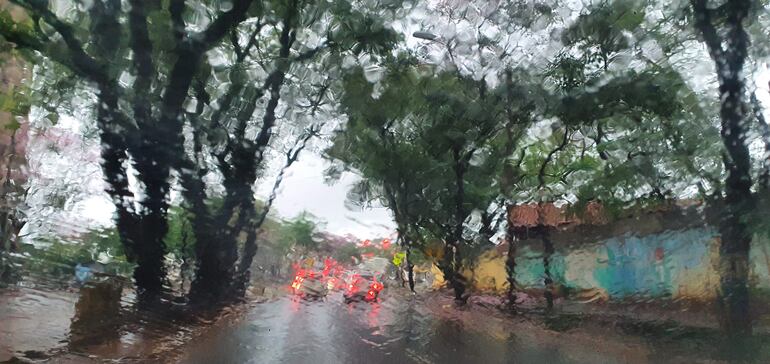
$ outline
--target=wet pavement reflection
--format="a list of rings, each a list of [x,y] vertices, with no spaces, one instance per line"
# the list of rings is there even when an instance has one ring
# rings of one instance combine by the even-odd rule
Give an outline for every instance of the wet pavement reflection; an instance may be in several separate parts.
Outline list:
[[[551,344],[536,337],[518,336],[501,328],[467,325],[463,317],[442,317],[433,310],[437,302],[425,302],[425,298],[398,291],[400,297],[384,294],[380,302],[374,303],[359,302],[346,304],[338,293],[321,300],[308,301],[287,295],[270,302],[257,305],[248,315],[237,322],[220,325],[187,345],[180,361],[184,363],[355,363],[474,363],[480,360],[486,363],[536,362],[561,363],[628,362],[621,357],[616,361],[601,354],[594,354],[593,348],[565,348],[576,352],[562,352]]]
[[[218,363],[606,363],[768,362],[770,355],[767,335],[761,334],[744,343],[731,343],[716,331],[707,328],[695,329],[664,322],[636,321],[608,315],[582,314],[561,310],[548,314],[532,310],[514,315],[500,310],[492,296],[475,296],[464,306],[456,306],[449,292],[424,291],[414,295],[405,289],[391,286],[384,290],[378,301],[346,303],[340,292],[333,292],[323,299],[307,300],[293,295],[286,285],[261,286],[252,290],[252,302],[227,307],[215,313],[193,315],[183,307],[166,302],[146,307],[137,303],[132,290],[120,282],[101,281],[67,289],[21,286],[0,291],[0,362],[97,363],[101,362]]]
[[[0,362],[29,362],[82,363],[106,361],[131,362],[152,360],[161,353],[166,353],[190,339],[195,329],[204,329],[203,320],[188,316],[178,310],[168,310],[169,304],[163,303],[150,307],[141,307],[137,303],[132,289],[127,288],[123,279],[107,279],[90,282],[80,287],[53,287],[49,285],[26,282],[21,285],[0,290]]]

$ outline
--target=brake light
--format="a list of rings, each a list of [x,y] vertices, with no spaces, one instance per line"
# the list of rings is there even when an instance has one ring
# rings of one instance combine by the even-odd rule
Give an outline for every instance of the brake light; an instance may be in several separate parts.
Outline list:
[[[297,275],[291,285],[292,288],[296,290],[300,289],[301,285],[304,280],[304,278],[299,275]]]

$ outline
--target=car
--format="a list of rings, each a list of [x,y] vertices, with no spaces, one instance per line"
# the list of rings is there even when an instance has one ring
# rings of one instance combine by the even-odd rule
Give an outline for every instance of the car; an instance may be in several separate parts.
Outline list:
[[[377,300],[384,287],[383,283],[379,280],[375,274],[365,272],[352,275],[349,280],[347,289],[344,293],[344,298],[347,303],[358,301],[372,302]]]
[[[333,276],[330,276],[326,277],[326,282],[328,291],[337,291],[344,290],[346,287],[346,281],[341,277]]]
[[[319,299],[325,297],[328,293],[327,283],[326,283],[322,274],[310,271],[310,272],[300,270],[297,273],[291,285],[292,290],[297,295],[309,299]]]

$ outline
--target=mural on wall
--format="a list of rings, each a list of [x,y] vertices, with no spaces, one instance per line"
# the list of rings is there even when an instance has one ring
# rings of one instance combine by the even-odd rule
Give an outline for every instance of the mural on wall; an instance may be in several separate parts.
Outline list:
[[[621,299],[633,297],[677,298],[700,299],[705,300],[714,298],[719,284],[719,277],[715,269],[718,253],[718,236],[715,230],[707,227],[680,229],[642,236],[626,234],[564,251],[558,251],[552,256],[550,270],[555,282],[575,290],[602,289],[613,299]],[[505,265],[505,256],[497,250],[491,250],[481,255],[471,269],[464,272],[477,290],[503,292],[507,289]],[[516,281],[522,288],[544,289],[544,268],[542,260],[542,252],[534,250],[529,244],[519,248],[516,263]],[[770,244],[759,242],[752,251],[751,258],[752,266],[751,271],[752,283],[755,288],[770,290]]]
[[[672,231],[640,237],[629,235],[608,239],[599,243],[598,254],[599,260],[594,263],[594,267],[576,265],[568,268],[578,271],[576,275],[589,274],[593,276],[598,287],[605,289],[612,298],[621,298],[632,296],[644,296],[659,297],[680,295],[683,287],[690,294],[705,294],[711,287],[711,278],[715,276],[712,271],[710,249],[713,244],[714,232],[706,228]],[[693,289],[694,284],[702,286]],[[697,282],[692,279],[697,277]]]

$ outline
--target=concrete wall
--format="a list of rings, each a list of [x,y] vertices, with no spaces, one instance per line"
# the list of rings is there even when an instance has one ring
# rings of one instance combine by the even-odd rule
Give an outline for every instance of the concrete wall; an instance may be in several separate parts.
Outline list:
[[[557,245],[557,251],[551,258],[551,275],[556,283],[579,290],[602,289],[614,300],[638,296],[684,298],[702,300],[712,299],[716,295],[719,279],[715,267],[718,255],[718,235],[710,227],[700,226],[685,229],[664,231],[643,236],[631,233],[600,240],[594,243],[577,245],[566,242]],[[464,271],[474,288],[481,291],[504,292],[508,286],[505,267],[505,256],[496,250],[490,250],[479,257],[471,268]],[[516,260],[516,277],[518,284],[525,288],[543,288],[544,270],[541,249],[533,238],[518,248]],[[751,287],[770,291],[770,243],[765,239],[756,238],[751,253]]]

